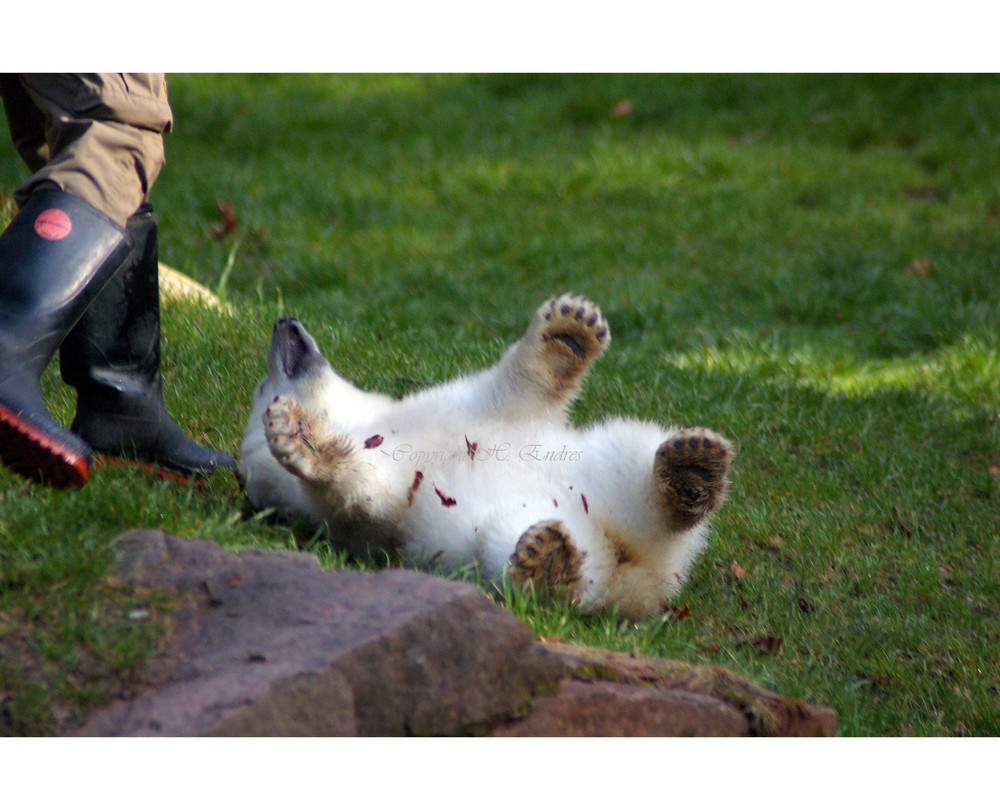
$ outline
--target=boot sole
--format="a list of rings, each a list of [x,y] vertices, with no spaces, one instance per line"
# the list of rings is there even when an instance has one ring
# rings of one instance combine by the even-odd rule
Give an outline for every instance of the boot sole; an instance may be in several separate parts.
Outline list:
[[[0,404],[0,458],[5,466],[21,476],[61,489],[82,487],[88,481],[90,465],[87,459],[33,426]]]

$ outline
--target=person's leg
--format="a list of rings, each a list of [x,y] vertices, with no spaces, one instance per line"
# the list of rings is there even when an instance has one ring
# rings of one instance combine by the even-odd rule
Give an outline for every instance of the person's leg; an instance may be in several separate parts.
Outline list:
[[[193,476],[209,475],[217,469],[234,469],[234,461],[227,455],[200,446],[188,437],[164,409],[160,368],[160,336],[157,225],[152,206],[147,203],[127,222],[126,233],[137,251],[86,312],[59,349],[62,379],[78,390],[77,411],[71,427],[97,454],[134,458]]]
[[[0,91],[13,146],[32,172],[38,171],[48,162],[49,154],[45,131],[45,118],[41,111],[35,106],[20,80],[18,73],[0,74]]]
[[[123,226],[146,199],[164,164],[163,133],[171,127],[172,119],[163,74],[20,74],[22,89],[45,121],[45,136],[49,158],[41,168],[28,164],[35,174],[15,192],[15,201],[22,207],[36,188],[50,184],[87,202]]]
[[[89,474],[90,450],[86,443],[57,424],[47,410],[40,392],[40,377],[65,335],[126,259],[131,249],[120,226],[85,202],[52,186],[38,188],[0,237],[0,461],[19,474],[57,486],[83,486]]]
[[[1,86],[6,109],[21,110],[12,126],[22,155],[33,168],[32,156],[52,156],[14,195],[21,211],[0,239],[0,460],[19,473],[57,485],[82,485],[88,476],[90,449],[83,440],[62,430],[47,413],[39,391],[39,377],[60,344],[104,346],[136,334],[136,324],[153,324],[157,346],[155,370],[133,357],[130,343],[116,347],[118,362],[144,367],[147,409],[139,418],[133,406],[117,401],[113,387],[102,396],[84,396],[85,410],[76,421],[90,425],[98,400],[110,409],[109,416],[137,425],[136,435],[116,441],[105,451],[114,454],[146,446],[150,420],[163,424],[169,443],[162,436],[155,441],[165,466],[181,466],[196,474],[234,465],[230,457],[198,448],[201,461],[190,465],[189,441],[163,411],[159,388],[159,292],[136,294],[143,306],[101,306],[102,318],[90,318],[74,329],[88,308],[120,270],[124,274],[108,291],[109,301],[120,301],[139,287],[157,282],[139,256],[131,260],[132,243],[123,231],[143,203],[164,162],[162,135],[172,121],[163,74],[21,74],[17,91],[7,77]],[[101,379],[102,371],[88,365],[97,355],[69,348],[72,359],[64,365],[77,382]],[[110,240],[112,231],[117,242],[106,250],[86,249],[90,241]],[[133,225],[127,232],[140,241],[146,239],[150,228]],[[73,239],[56,238],[68,220]],[[44,147],[37,139],[39,115],[44,123]],[[153,260],[155,266],[155,224],[153,220]],[[35,115],[26,108],[26,99],[35,106]],[[90,429],[90,434],[106,438],[106,433]],[[32,332],[44,338],[26,340]]]

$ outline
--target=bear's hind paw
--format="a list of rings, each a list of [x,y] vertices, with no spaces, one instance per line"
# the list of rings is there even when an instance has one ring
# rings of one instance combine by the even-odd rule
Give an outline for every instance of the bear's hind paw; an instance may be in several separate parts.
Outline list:
[[[571,604],[578,604],[583,591],[582,574],[583,554],[576,547],[562,521],[552,520],[534,524],[521,535],[511,556],[508,574],[515,581],[523,584],[531,582],[537,591],[548,594],[565,594]]]
[[[672,529],[685,531],[700,522],[723,501],[727,487],[727,476],[734,454],[730,442],[707,428],[694,427],[681,430],[659,446],[654,461],[654,479],[663,503],[667,510]]]

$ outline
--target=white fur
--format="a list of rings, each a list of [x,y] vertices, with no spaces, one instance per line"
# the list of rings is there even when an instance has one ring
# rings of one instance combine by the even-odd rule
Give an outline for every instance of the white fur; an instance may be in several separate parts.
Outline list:
[[[331,523],[350,546],[354,535],[365,542],[398,546],[408,557],[434,561],[450,569],[476,562],[489,577],[502,577],[522,533],[537,523],[558,519],[583,555],[583,591],[578,600],[582,609],[597,610],[617,603],[628,616],[656,613],[677,593],[706,540],[706,522],[674,532],[653,478],[654,454],[678,431],[647,422],[617,418],[579,430],[567,425],[567,412],[576,387],[558,402],[545,395],[546,386],[538,367],[540,330],[546,327],[537,313],[528,332],[493,368],[397,400],[357,390],[316,354],[315,343],[305,334],[313,366],[291,378],[283,372],[277,328],[268,375],[258,389],[241,450],[240,469],[249,501],[258,509],[273,508],[281,515]],[[352,450],[340,466],[322,468],[322,480],[305,480],[293,466],[277,461],[279,442],[265,432],[269,406],[279,409],[289,402],[300,404],[314,419],[310,443],[345,436]],[[423,478],[413,487],[418,471]]]

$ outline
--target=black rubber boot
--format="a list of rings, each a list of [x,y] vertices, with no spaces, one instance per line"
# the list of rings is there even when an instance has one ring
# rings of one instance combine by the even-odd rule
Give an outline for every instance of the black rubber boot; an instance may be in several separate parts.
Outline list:
[[[218,469],[236,469],[231,456],[203,447],[188,437],[167,412],[163,403],[160,364],[160,322],[156,218],[150,205],[144,204],[127,224],[128,239],[137,247],[134,255],[83,316],[59,349],[63,380],[78,389],[77,413],[70,428],[99,454],[142,461],[189,476],[206,477]]]
[[[130,254],[131,248],[120,226],[85,202],[52,186],[37,189],[0,237],[0,461],[19,474],[57,487],[82,486],[89,476],[90,447],[56,423],[46,408],[39,387],[41,374],[64,338]]]

